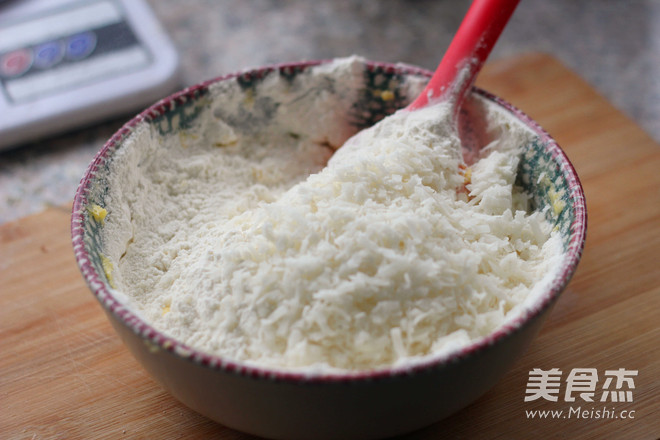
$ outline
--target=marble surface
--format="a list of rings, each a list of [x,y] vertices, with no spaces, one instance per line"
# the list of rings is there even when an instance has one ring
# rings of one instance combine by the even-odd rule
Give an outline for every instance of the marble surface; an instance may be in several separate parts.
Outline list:
[[[269,63],[333,57],[358,54],[374,60],[414,64],[430,69],[434,69],[469,5],[469,1],[447,0],[327,0],[318,1],[234,0],[149,0],[150,5],[177,48],[182,60],[181,84],[188,85],[229,72]],[[581,76],[660,142],[660,0],[610,0],[586,1],[564,0],[523,0],[492,54],[492,59],[533,51],[550,53]],[[59,205],[69,202],[86,167],[103,144],[131,115],[125,115],[87,127],[0,153],[0,224],[36,212],[50,205]]]

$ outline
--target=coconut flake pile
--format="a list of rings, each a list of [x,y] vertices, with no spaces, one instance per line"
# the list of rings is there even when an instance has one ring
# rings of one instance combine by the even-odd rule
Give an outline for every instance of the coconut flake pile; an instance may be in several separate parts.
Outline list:
[[[230,359],[273,368],[313,371],[365,370],[404,365],[458,350],[488,335],[521,314],[552,276],[562,246],[541,212],[528,212],[528,197],[514,186],[521,146],[533,134],[507,120],[511,118],[495,108],[488,109],[490,123],[501,133],[467,172],[463,165],[460,142],[452,127],[447,106],[437,105],[413,112],[399,111],[340,147],[324,168],[323,149],[282,142],[281,162],[263,163],[280,144],[258,148],[239,136],[231,149],[214,148],[192,155],[182,155],[139,172],[139,178],[125,174],[123,190],[113,196],[118,205],[114,216],[131,224],[113,228],[112,211],[108,217],[109,231],[130,230],[115,240],[116,282],[137,310],[157,328],[191,346]],[[263,175],[255,181],[255,169],[268,173],[265,184]],[[298,170],[288,175],[287,166]],[[308,159],[292,161],[301,154]]]

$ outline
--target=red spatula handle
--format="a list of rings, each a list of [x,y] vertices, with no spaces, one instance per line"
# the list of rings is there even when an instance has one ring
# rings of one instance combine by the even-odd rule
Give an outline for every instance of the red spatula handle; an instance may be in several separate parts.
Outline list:
[[[429,97],[432,102],[449,99],[456,97],[457,101],[454,105],[459,108],[464,96],[473,83],[478,73],[520,0],[474,0],[469,9],[456,34],[430,81],[422,93],[409,105],[409,109],[415,109],[423,107],[429,103]],[[467,68],[464,75],[460,74],[462,69]]]

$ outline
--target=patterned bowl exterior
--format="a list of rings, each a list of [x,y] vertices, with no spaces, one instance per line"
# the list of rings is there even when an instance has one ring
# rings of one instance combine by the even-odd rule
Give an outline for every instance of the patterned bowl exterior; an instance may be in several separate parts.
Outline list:
[[[220,81],[235,81],[246,93],[269,74],[291,79],[308,68],[331,60],[299,63],[273,65],[216,78],[183,90],[156,103],[125,124],[102,148],[85,172],[74,198],[71,229],[75,257],[84,278],[125,343],[147,370],[178,399],[200,413],[233,428],[270,438],[373,438],[404,433],[432,423],[469,404],[492,386],[537,333],[544,318],[576,270],[585,242],[587,213],[584,195],[577,174],[563,151],[542,128],[522,112],[498,97],[476,88],[472,92],[501,106],[534,131],[537,136],[527,145],[519,167],[518,183],[533,196],[533,203],[538,207],[548,206],[546,217],[561,233],[565,254],[559,274],[539,301],[525,314],[484,339],[453,354],[411,366],[345,373],[297,373],[245,365],[196,350],[158,331],[123,305],[110,285],[103,268],[101,224],[93,219],[89,209],[93,205],[106,206],[108,165],[114,153],[140,123],[154,124],[161,133],[189,128],[191,123],[208,105],[209,86]],[[366,87],[353,107],[351,122],[357,128],[366,128],[409,102],[400,90],[394,90],[394,99],[382,100],[376,92],[384,77],[398,85],[405,76],[431,77],[431,72],[412,66],[365,62],[364,69]]]

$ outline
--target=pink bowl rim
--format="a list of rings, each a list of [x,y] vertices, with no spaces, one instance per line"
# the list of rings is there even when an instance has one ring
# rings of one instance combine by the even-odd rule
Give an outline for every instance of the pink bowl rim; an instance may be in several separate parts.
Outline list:
[[[276,70],[283,72],[292,69],[302,69],[330,62],[332,58],[288,63],[273,64],[244,70],[210,79],[186,88],[158,101],[128,121],[107,141],[91,162],[84,174],[76,191],[72,210],[71,227],[72,242],[76,261],[89,288],[105,310],[151,346],[168,352],[181,359],[218,371],[258,379],[296,383],[352,383],[406,377],[418,373],[440,369],[467,359],[504,340],[541,316],[559,296],[574,274],[583,251],[586,238],[587,220],[586,200],[578,175],[565,153],[542,127],[523,112],[504,100],[475,86],[472,92],[494,102],[511,113],[537,134],[566,177],[569,189],[568,197],[573,199],[575,218],[570,227],[570,239],[561,268],[548,289],[535,304],[524,313],[491,334],[459,350],[445,355],[429,356],[421,361],[402,366],[341,372],[310,372],[257,366],[227,359],[195,349],[157,330],[128,309],[113,295],[112,291],[93,267],[84,240],[84,211],[90,186],[100,165],[110,158],[115,150],[137,125],[143,122],[147,123],[168,111],[173,105],[195,98],[196,93],[205,91],[211,84],[239,77],[261,76]],[[367,69],[382,69],[387,72],[430,77],[433,72],[413,65],[378,62],[365,60]]]

